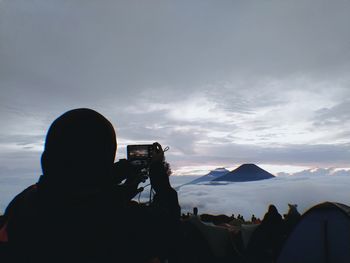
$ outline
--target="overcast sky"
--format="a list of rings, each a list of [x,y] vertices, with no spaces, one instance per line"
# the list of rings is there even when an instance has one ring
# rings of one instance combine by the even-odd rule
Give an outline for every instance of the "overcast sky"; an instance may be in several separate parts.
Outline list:
[[[350,1],[295,0],[291,1],[270,0],[242,1],[226,0],[146,1],[0,0],[0,171],[2,176],[36,177],[40,172],[40,157],[46,132],[50,124],[57,116],[70,109],[80,107],[93,108],[107,117],[116,128],[119,146],[117,158],[125,158],[125,144],[157,142],[171,146],[167,156],[176,174],[192,174],[220,166],[233,167],[245,162],[256,163],[270,168],[270,172],[287,172],[316,167],[350,168]]]

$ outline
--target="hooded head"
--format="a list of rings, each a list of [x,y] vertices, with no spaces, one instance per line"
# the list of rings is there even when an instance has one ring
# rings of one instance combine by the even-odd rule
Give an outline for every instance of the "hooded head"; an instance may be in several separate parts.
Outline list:
[[[113,164],[117,145],[115,132],[111,123],[103,116],[97,112],[90,109],[75,109],[65,113],[56,119],[50,127],[46,137],[45,146],[41,161],[44,176],[49,183],[55,186],[69,185],[74,187],[78,186],[102,186],[110,183],[111,179],[110,170]]]
[[[268,211],[269,213],[273,214],[277,214],[278,212],[277,208],[276,207],[276,206],[271,204],[270,206],[269,204]]]

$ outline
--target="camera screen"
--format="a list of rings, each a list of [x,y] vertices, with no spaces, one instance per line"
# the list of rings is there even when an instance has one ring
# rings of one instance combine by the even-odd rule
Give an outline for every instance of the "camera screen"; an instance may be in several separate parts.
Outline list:
[[[127,151],[128,159],[131,160],[144,159],[148,159],[150,156],[150,145],[128,145],[127,147]]]

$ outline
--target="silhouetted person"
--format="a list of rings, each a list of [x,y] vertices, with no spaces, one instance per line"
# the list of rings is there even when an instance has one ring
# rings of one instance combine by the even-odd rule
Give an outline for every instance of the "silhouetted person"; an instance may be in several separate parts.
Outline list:
[[[237,217],[238,220],[242,221],[243,224],[245,221],[243,216],[239,214]]]
[[[283,239],[284,230],[282,216],[278,212],[277,208],[273,205],[269,205],[268,210],[258,228],[254,232],[252,237],[248,245],[248,254],[249,262],[273,262],[276,257]]]
[[[282,224],[282,217],[279,213],[277,209],[274,205],[269,205],[267,213],[265,214],[261,224],[267,227],[274,226]]]
[[[194,216],[198,216],[198,209],[199,208],[195,207],[193,209],[193,214]]]
[[[164,152],[159,144],[154,144],[150,172],[151,184],[156,193],[151,206],[142,206],[130,201],[139,190],[138,185],[142,179],[126,160],[113,164],[117,145],[114,129],[110,122],[97,112],[87,109],[76,109],[65,113],[53,122],[47,134],[44,150],[41,161],[43,174],[37,183],[21,193],[10,203],[5,212],[7,223],[8,244],[10,245],[10,259],[14,262],[146,262],[155,258],[168,258],[174,244],[180,213],[176,191],[170,187],[167,167],[164,163]],[[119,184],[125,179],[125,184]]]
[[[288,204],[289,208],[288,214],[284,215],[285,228],[286,234],[288,236],[289,234],[300,220],[301,216],[297,209],[297,204]]]
[[[253,214],[251,218],[251,222],[254,223],[255,223],[257,219],[256,218],[254,214]]]

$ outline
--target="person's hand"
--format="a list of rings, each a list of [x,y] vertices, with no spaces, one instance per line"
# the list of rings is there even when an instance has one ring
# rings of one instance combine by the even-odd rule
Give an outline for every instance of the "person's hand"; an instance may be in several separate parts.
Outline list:
[[[119,161],[113,164],[111,172],[111,175],[113,179],[114,183],[119,184],[127,178],[130,173],[134,173],[135,172],[131,169],[130,165],[126,159],[120,159]]]
[[[112,170],[116,183],[119,184],[123,182],[125,179],[125,182],[119,186],[123,187],[122,188],[127,199],[130,200],[134,197],[140,192],[144,190],[142,187],[138,188],[139,184],[145,180],[145,176],[141,175],[135,168],[134,166],[129,163],[126,159],[122,159],[115,163]]]
[[[154,190],[157,192],[161,191],[170,187],[169,178],[168,179],[169,172],[168,174],[169,165],[165,165],[164,151],[163,150],[161,145],[157,142],[153,144],[153,148],[152,155],[150,171],[150,178],[151,184]]]
[[[151,165],[153,164],[162,163],[164,160],[164,152],[161,145],[157,142],[155,142],[154,144],[153,142],[152,156],[151,161]]]

